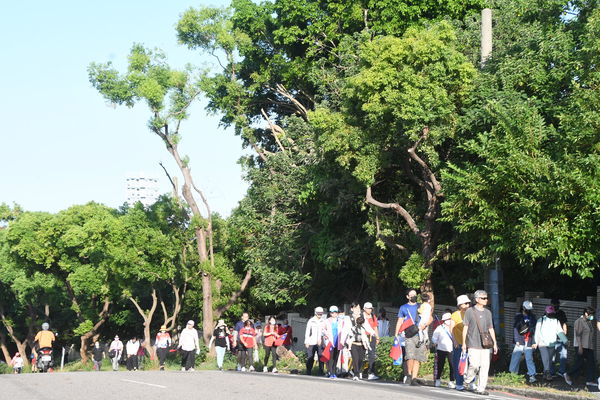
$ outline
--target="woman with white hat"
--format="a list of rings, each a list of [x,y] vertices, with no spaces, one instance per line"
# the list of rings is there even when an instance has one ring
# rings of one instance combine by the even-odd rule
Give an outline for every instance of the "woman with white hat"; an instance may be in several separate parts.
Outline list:
[[[223,371],[223,363],[226,350],[230,350],[228,337],[229,331],[223,319],[219,319],[217,324],[214,330],[211,338],[209,344],[210,349],[214,341],[217,359],[217,365],[220,371]]]
[[[457,310],[452,315],[452,324],[451,322],[453,336],[455,339],[453,354],[453,365],[455,373],[456,383],[449,382],[448,386],[451,388],[455,387],[458,390],[464,390],[464,376],[459,374],[458,373],[458,366],[462,351],[463,345],[463,327],[464,329],[463,321],[466,311],[470,306],[471,302],[468,296],[463,294],[457,297]]]
[[[168,352],[168,350],[171,345],[172,341],[169,332],[168,333],[166,325],[162,325],[159,331],[156,336],[155,343],[157,354],[159,361],[160,370],[164,370],[164,366],[165,362]]]
[[[452,354],[455,343],[455,339],[452,334],[451,325],[452,321],[450,312],[447,312],[442,315],[442,323],[437,327],[433,333],[431,341],[436,347],[434,371],[435,387],[441,387],[441,377],[443,373],[445,360],[448,361],[450,372],[450,382],[455,381],[455,371],[452,362]]]
[[[336,371],[340,347],[340,336],[342,332],[338,317],[339,315],[339,310],[337,306],[333,305],[329,309],[330,316],[326,319],[324,332],[325,342],[325,348],[324,353],[329,352],[329,359],[327,363],[328,376],[333,379],[337,378]]]

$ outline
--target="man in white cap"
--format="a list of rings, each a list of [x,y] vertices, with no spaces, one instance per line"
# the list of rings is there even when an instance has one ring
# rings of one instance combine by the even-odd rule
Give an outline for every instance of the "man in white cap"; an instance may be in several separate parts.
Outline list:
[[[186,328],[182,330],[181,335],[180,333],[178,348],[181,349],[182,355],[182,362],[181,360],[182,371],[194,371],[195,359],[195,355],[199,354],[200,347],[199,344],[199,336],[197,331],[194,327],[194,321],[190,319],[187,323]]]
[[[452,356],[452,363],[455,373],[456,383],[450,382],[448,383],[449,388],[455,388],[460,391],[464,390],[464,376],[459,374],[458,373],[458,366],[463,346],[463,319],[466,311],[470,306],[471,302],[468,296],[463,294],[457,297],[457,310],[451,315],[452,323],[452,332],[455,340],[453,353]]]
[[[533,357],[533,352],[537,346],[534,339],[535,327],[537,322],[536,317],[532,312],[533,306],[531,301],[527,300],[522,303],[520,312],[515,317],[513,327],[514,340],[515,345],[513,349],[509,366],[509,372],[518,374],[522,356],[524,352],[527,368],[528,382],[532,383],[536,382],[536,369]]]
[[[365,322],[369,324],[373,330],[374,334],[368,336],[370,344],[370,349],[368,352],[368,361],[369,365],[368,372],[368,380],[376,380],[380,378],[375,374],[376,347],[379,342],[379,338],[378,323],[377,317],[373,313],[373,306],[371,302],[366,302],[363,306],[363,315],[365,319]]]
[[[322,307],[316,307],[314,310],[314,316],[309,319],[306,326],[304,343],[307,350],[307,356],[306,367],[307,375],[311,375],[315,354],[320,359],[322,352],[322,338],[324,323],[323,315],[324,311]],[[319,359],[319,374],[323,375],[324,364]]]

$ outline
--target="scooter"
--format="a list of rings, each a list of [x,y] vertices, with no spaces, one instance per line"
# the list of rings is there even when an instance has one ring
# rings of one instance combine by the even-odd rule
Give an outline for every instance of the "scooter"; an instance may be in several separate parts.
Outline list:
[[[53,365],[52,355],[53,349],[47,347],[39,349],[38,354],[37,366],[39,372],[51,372]]]

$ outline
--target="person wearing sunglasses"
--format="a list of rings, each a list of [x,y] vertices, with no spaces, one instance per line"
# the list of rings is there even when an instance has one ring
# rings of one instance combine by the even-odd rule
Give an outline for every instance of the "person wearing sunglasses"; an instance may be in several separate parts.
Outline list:
[[[478,394],[486,395],[488,394],[485,390],[487,383],[492,349],[495,355],[498,351],[497,343],[490,310],[486,308],[488,301],[488,294],[483,290],[477,290],[474,294],[475,306],[470,308],[465,312],[463,334],[464,351],[468,353],[469,365],[464,381],[470,390]],[[478,375],[478,384],[474,383]]]

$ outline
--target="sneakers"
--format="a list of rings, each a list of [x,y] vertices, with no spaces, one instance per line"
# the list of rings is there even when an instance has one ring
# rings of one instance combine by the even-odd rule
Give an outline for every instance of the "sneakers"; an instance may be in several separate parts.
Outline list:
[[[249,370],[251,372],[255,371],[255,369],[252,365],[251,367],[250,365]]]
[[[571,379],[568,375],[569,374],[565,373],[562,375],[565,381],[565,383],[567,383],[570,387],[573,383]]]
[[[415,379],[411,379],[410,385],[413,386],[420,386],[420,383]]]
[[[598,386],[598,384],[599,383],[595,382],[588,381],[587,383],[586,381],[586,386]]]
[[[440,379],[436,379],[434,385],[436,387],[441,387],[441,381]]]
[[[403,378],[403,383],[405,384],[409,383],[407,384],[410,384],[409,378],[410,377],[405,375]]]
[[[337,376],[334,374],[332,374],[328,377],[331,379],[337,379]]]
[[[534,375],[530,375],[528,378],[528,382],[530,383],[534,383],[537,382],[537,381]]]
[[[412,376],[405,376],[404,379],[404,384],[409,385],[411,385],[412,381]]]
[[[468,390],[473,392],[477,391],[477,385],[473,382],[469,384]]]
[[[265,366],[264,365],[263,370],[264,373],[268,372],[268,370],[267,366]]]
[[[455,389],[456,387],[455,383],[451,381],[449,381],[448,384],[448,388],[451,389]]]
[[[193,372],[196,370],[194,368],[190,368],[189,371]]]
[[[462,385],[456,385],[455,389],[458,391],[464,391],[465,389],[466,388]]]
[[[367,379],[370,380],[376,380],[380,379],[379,377],[372,373],[370,374],[369,374]]]
[[[358,376],[355,376],[351,379],[354,381],[359,381],[360,380]]]
[[[241,367],[241,372],[246,372],[246,368],[245,367]]]
[[[181,371],[186,371],[185,367],[183,367],[182,366]]]
[[[160,366],[159,370],[162,371],[166,370],[165,369],[164,366]]]
[[[275,368],[273,368],[272,371],[273,374],[275,374],[279,371]]]

